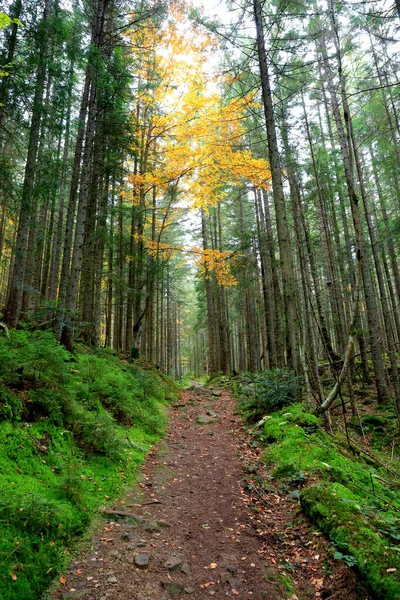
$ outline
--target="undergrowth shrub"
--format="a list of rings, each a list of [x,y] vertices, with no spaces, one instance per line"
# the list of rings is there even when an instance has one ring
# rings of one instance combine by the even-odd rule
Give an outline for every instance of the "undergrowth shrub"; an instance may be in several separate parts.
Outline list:
[[[243,416],[248,422],[253,423],[258,421],[271,412],[278,410],[295,402],[296,390],[298,383],[298,378],[290,370],[278,369],[268,370],[258,373],[247,373],[240,376],[239,380],[234,383],[234,391],[239,400],[239,407]]]
[[[0,337],[0,384],[19,389],[28,389],[32,387],[59,385],[64,383],[69,377],[69,363],[71,356],[64,348],[57,343],[53,335],[48,332],[32,332],[11,330],[8,337]]]

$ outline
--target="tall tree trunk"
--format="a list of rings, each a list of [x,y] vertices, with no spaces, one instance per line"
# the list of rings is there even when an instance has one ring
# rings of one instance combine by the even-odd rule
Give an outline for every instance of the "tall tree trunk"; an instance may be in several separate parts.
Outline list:
[[[26,259],[26,252],[28,237],[30,218],[34,205],[35,200],[33,192],[35,175],[37,166],[36,161],[43,107],[42,106],[47,67],[46,60],[46,32],[51,10],[51,0],[45,0],[45,4],[43,16],[41,23],[41,38],[38,53],[38,66],[36,74],[35,89],[29,137],[28,147],[21,201],[13,272],[11,278],[10,291],[4,314],[4,318],[9,326],[16,327],[19,321],[24,283],[24,275]]]
[[[282,174],[275,125],[275,120],[265,44],[261,0],[253,0],[254,16],[257,33],[257,47],[260,72],[262,93],[267,135],[270,167],[271,171],[273,194],[276,214],[282,278],[286,334],[286,357],[288,366],[296,373],[300,373],[299,350],[299,328],[296,305],[296,283],[291,252],[289,231],[282,180]]]

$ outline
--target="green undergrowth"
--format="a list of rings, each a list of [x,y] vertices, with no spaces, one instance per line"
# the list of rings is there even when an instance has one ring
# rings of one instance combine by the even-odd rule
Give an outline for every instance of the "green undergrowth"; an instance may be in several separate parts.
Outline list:
[[[291,404],[295,401],[298,380],[292,372],[286,369],[274,368],[276,369],[266,370],[259,373],[245,373],[240,375],[233,383],[233,391],[235,395],[239,400],[239,408],[244,419],[251,423],[255,423],[261,419],[267,414],[280,409]]]
[[[73,357],[61,347],[50,333],[41,332],[11,331],[8,338],[0,337],[0,531],[0,598],[10,600],[37,600],[57,573],[69,560],[69,549],[78,536],[84,532],[100,507],[122,493],[126,483],[132,480],[151,445],[159,439],[166,426],[165,405],[177,397],[178,387],[162,373],[122,361],[114,353],[104,350],[90,350],[81,346]]]
[[[332,541],[336,558],[343,559],[357,570],[363,583],[381,600],[393,600],[400,597],[400,513],[399,480],[394,472],[399,466],[398,456],[394,455],[389,471],[372,458],[349,448],[345,436],[327,434],[321,428],[316,416],[307,412],[301,404],[292,404],[268,416],[259,437],[265,448],[265,460],[272,468],[272,477],[280,482],[280,486],[295,499],[299,498],[302,508],[315,525]],[[369,416],[371,428],[375,421]],[[378,461],[383,462],[384,456]]]

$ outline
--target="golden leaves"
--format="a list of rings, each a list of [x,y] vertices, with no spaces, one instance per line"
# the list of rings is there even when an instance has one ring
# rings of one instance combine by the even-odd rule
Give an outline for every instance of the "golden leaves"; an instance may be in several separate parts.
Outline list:
[[[232,187],[250,184],[257,187],[269,188],[270,172],[268,163],[263,158],[255,158],[246,144],[246,120],[248,108],[255,106],[255,92],[229,100],[224,99],[220,86],[230,78],[210,67],[209,54],[216,42],[213,36],[193,29],[176,5],[170,12],[170,19],[159,28],[149,22],[146,28],[139,27],[130,34],[132,56],[136,75],[133,91],[135,99],[131,117],[131,124],[134,140],[132,151],[136,162],[127,166],[125,198],[148,213],[145,218],[146,226],[142,238],[150,257],[168,259],[177,252],[188,252],[182,248],[172,248],[161,240],[165,230],[182,215],[182,207],[206,209],[223,201]],[[207,278],[214,276],[219,283],[225,286],[236,285],[236,280],[231,273],[232,257],[230,253],[195,248],[187,250],[194,254],[199,273]],[[157,207],[153,201],[153,194],[157,196]]]
[[[236,285],[237,281],[231,272],[231,262],[234,258],[231,252],[208,249],[202,250],[198,248],[194,248],[195,252],[197,253],[196,260],[199,270],[200,275],[205,276],[206,279],[210,279],[214,276],[219,284],[225,287],[230,287]]]

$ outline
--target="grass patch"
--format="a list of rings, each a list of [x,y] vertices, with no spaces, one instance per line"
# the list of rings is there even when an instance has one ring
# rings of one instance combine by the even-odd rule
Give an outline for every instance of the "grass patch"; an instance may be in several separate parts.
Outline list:
[[[291,493],[300,497],[301,506],[310,519],[318,526],[333,543],[336,550],[335,558],[342,559],[357,570],[364,584],[381,600],[392,600],[400,597],[400,511],[399,480],[367,457],[353,452],[348,448],[344,437],[339,435],[329,436],[319,427],[318,420],[313,414],[307,413],[301,404],[294,404],[268,416],[260,439],[266,446],[264,458],[273,467],[272,474]],[[364,420],[372,427],[388,427],[382,421],[382,417],[376,418],[370,415]],[[396,457],[391,464],[392,471],[399,465]]]
[[[11,331],[9,338],[0,338],[0,508],[0,597],[9,600],[37,600],[55,576],[69,560],[69,549],[76,537],[84,532],[99,508],[121,493],[125,485],[137,472],[148,450],[161,436],[166,426],[165,405],[176,397],[177,387],[171,380],[162,374],[123,362],[112,352],[103,350],[95,351],[80,347],[73,357],[58,345],[50,333]]]

